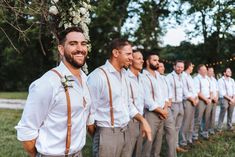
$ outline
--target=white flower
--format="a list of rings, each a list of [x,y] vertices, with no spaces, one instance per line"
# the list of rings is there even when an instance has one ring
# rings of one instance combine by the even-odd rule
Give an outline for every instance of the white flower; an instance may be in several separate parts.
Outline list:
[[[75,16],[74,18],[73,16],[73,24],[77,25],[77,23],[78,25],[81,20],[79,16]]]
[[[70,16],[75,17],[77,13],[75,12],[77,11],[71,11],[69,12]]]
[[[81,7],[80,9],[80,13],[83,15],[85,15],[87,11],[84,7]]]
[[[72,86],[72,82],[73,80],[74,82],[73,77],[72,75],[66,76],[65,74],[65,76],[61,78],[61,82],[64,88],[72,87],[70,88],[74,87]]]
[[[65,23],[64,26],[65,29],[72,26],[72,24],[70,23]]]
[[[55,6],[51,6],[49,9],[49,13],[56,15],[59,13],[57,7]]]
[[[51,3],[54,4],[58,3],[59,0],[51,0]]]

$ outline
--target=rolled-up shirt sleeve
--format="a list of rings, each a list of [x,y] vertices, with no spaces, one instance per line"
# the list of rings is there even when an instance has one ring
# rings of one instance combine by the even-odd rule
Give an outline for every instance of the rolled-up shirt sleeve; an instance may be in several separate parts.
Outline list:
[[[17,136],[18,140],[22,141],[26,141],[31,140],[37,138],[40,126],[42,125],[45,119],[49,109],[50,104],[52,103],[53,91],[52,85],[48,81],[42,80],[37,80],[31,84],[29,88],[29,93],[21,119],[16,127],[15,127],[17,131]]]

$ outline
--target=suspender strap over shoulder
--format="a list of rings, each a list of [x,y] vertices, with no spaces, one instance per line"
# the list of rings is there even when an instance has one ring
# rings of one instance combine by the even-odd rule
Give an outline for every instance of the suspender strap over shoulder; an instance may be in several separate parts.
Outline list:
[[[109,99],[110,103],[109,101],[110,107],[110,112],[111,122],[111,126],[114,127],[114,117],[113,108],[112,93],[111,85],[107,74],[105,70],[102,68],[100,68],[103,72],[104,73],[107,80],[109,92]]]
[[[72,128],[71,119],[71,105],[70,98],[68,90],[68,86],[64,86],[65,94],[66,94],[67,106],[67,130],[66,141],[66,145],[65,154],[68,155],[70,147],[71,141],[71,126]],[[55,69],[51,69],[51,71],[53,71],[55,73],[62,79],[62,75],[56,70]]]

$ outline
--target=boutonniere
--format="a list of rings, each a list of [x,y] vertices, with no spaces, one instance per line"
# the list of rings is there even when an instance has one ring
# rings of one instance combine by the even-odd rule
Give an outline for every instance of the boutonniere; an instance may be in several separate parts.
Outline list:
[[[73,77],[72,75],[66,76],[65,74],[65,76],[61,78],[61,82],[64,88],[72,87],[71,88],[73,87],[72,82],[73,80],[74,82]]]

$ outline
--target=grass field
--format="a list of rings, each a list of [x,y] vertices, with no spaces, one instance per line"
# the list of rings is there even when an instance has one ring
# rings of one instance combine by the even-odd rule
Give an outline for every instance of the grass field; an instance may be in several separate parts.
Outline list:
[[[10,110],[0,109],[0,157],[25,157],[27,156],[22,147],[20,143],[20,142],[17,141],[16,136],[16,132],[14,128],[14,127],[18,122],[21,116],[22,110]],[[235,157],[235,133],[229,132],[224,132],[223,136],[215,135],[209,140],[211,141],[201,141],[201,143],[196,145],[193,149],[186,153],[182,154],[178,154],[178,157]],[[87,139],[87,143],[84,149],[83,150],[83,156],[86,157],[90,157],[91,155],[91,145],[92,145],[90,136]],[[162,152],[162,157],[166,156],[165,153],[166,152],[164,146]]]
[[[28,94],[27,92],[0,92],[0,98],[9,99],[26,99]]]

